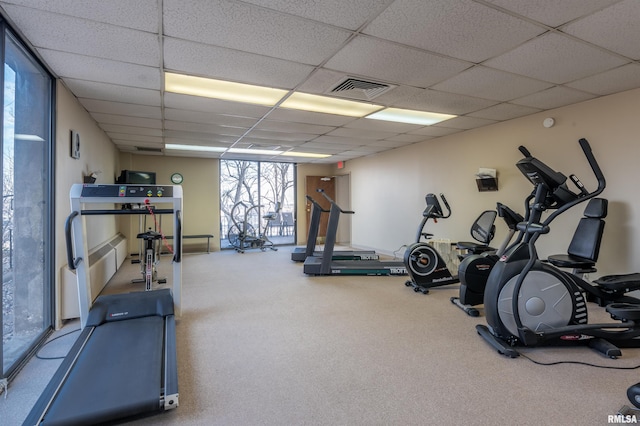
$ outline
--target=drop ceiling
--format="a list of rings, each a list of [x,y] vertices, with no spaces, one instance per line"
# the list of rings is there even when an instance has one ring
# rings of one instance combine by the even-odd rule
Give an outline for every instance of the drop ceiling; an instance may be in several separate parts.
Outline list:
[[[253,0],[228,0],[0,0],[3,15],[9,20],[55,76],[59,77],[121,151],[160,155],[175,155],[323,163],[344,161],[639,87],[640,79],[640,2],[636,0]],[[457,115],[431,127],[253,105],[164,92],[164,71],[369,102],[385,106]],[[328,158],[167,151],[164,144],[197,145],[330,154]],[[389,87],[373,91],[354,89],[331,92],[347,78]]]

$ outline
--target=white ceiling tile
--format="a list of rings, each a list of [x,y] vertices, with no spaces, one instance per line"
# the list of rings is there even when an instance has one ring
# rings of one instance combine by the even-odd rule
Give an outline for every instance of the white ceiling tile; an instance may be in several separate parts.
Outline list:
[[[420,129],[414,130],[416,131],[409,132],[410,134],[421,135],[425,136],[438,137],[445,136],[460,132],[460,129],[449,128],[434,126],[427,126]]]
[[[342,127],[326,134],[330,136],[335,136],[348,138],[369,139],[385,139],[396,135],[400,132],[394,132],[353,128]]]
[[[260,118],[270,111],[269,107],[245,104],[237,102],[226,101],[208,98],[164,92],[164,105],[169,108],[182,109],[194,111],[210,112],[228,115],[234,115],[242,117]]]
[[[239,137],[243,135],[248,130],[245,128],[227,126],[223,126],[210,124],[165,120],[165,128],[169,130],[187,131],[189,132],[205,134],[214,134]]]
[[[530,107],[544,109],[549,109],[556,108],[567,105],[577,103],[596,97],[587,93],[558,86],[541,92],[513,100],[513,103]]]
[[[600,95],[606,95],[615,93],[640,87],[640,65],[635,63],[627,65],[579,80],[567,84],[567,86],[583,91]]]
[[[153,32],[158,30],[159,26],[158,21],[159,15],[158,0],[120,0],[98,1],[68,0],[20,0],[7,2],[3,1],[3,5],[14,3],[23,6],[76,17],[89,19],[95,21],[108,23],[119,26]]]
[[[361,36],[352,40],[326,63],[324,67],[354,74],[370,76],[388,83],[410,85],[420,87],[426,87],[443,80],[471,66],[471,63],[448,58],[432,54],[413,48],[369,37]]]
[[[500,121],[509,120],[515,118],[525,116],[542,111],[539,109],[520,105],[516,105],[508,103],[502,103],[497,105],[468,114],[468,116]]]
[[[279,88],[292,89],[300,83],[313,71],[313,67],[308,65],[230,49],[170,38],[165,38],[164,45],[164,60],[166,69],[196,75]]]
[[[248,138],[266,139],[276,141],[308,141],[313,139],[317,137],[317,134],[301,133],[279,132],[277,131],[269,131],[256,129],[250,131],[247,135]]]
[[[371,143],[376,145],[389,143],[389,146],[393,146],[392,143],[411,144],[416,143],[427,139],[428,138],[422,135],[410,134],[400,134],[396,136],[383,140],[378,141],[374,141]]]
[[[104,59],[45,49],[40,49],[39,53],[57,76],[62,77],[121,85],[149,89],[160,90],[160,72],[157,68]]]
[[[537,0],[533,1],[529,0],[485,0],[490,3],[547,25],[555,27],[591,13],[620,0]]]
[[[635,60],[640,59],[640,2],[636,0],[626,0],[572,23],[568,24],[562,31],[626,56]]]
[[[278,11],[353,30],[356,30],[383,10],[393,0],[324,0],[320,2],[295,1],[285,0],[247,0],[246,2],[258,5]]]
[[[353,137],[348,137],[328,135],[323,135],[318,137],[312,141],[314,143],[325,144],[325,146],[329,145],[333,145],[350,146],[348,147],[363,145],[369,143],[372,139],[368,139]]]
[[[368,142],[367,146],[373,146],[383,148],[395,148],[412,144],[424,140],[425,138],[424,136],[414,135],[403,135],[398,136],[403,136],[408,139],[417,139],[414,141],[404,141],[388,139],[384,140],[373,140]]]
[[[207,134],[206,135],[197,133],[167,130],[164,137],[165,143],[187,144],[196,145],[228,147],[232,145],[237,142],[237,138],[228,136]]]
[[[256,125],[255,129],[267,131],[289,133],[302,133],[318,135],[330,132],[336,128],[335,126],[325,126],[301,123],[292,123],[266,119],[261,121]]]
[[[348,39],[350,32],[335,27],[250,5],[222,0],[210,0],[205,2],[197,0],[164,0],[164,33],[169,36],[235,49],[308,64],[317,65],[323,61]]]
[[[90,113],[99,113],[137,117],[157,119],[161,119],[162,115],[160,107],[155,106],[139,105],[91,99],[80,98],[79,101]]]
[[[109,124],[137,127],[160,129],[163,127],[162,120],[129,116],[98,113],[91,113],[91,115],[100,125]]]
[[[359,118],[344,126],[346,128],[362,129],[370,131],[379,131],[403,133],[423,127],[420,125],[394,122],[364,118]]]
[[[563,35],[555,33],[549,33],[530,41],[511,51],[485,62],[486,66],[503,70],[558,84],[562,84],[575,80],[619,66],[628,62],[616,56]]]
[[[121,141],[125,140],[133,142],[162,143],[163,143],[163,138],[160,136],[136,135],[136,134],[127,133],[107,132],[107,134],[111,139],[116,140],[121,140]]]
[[[121,133],[134,135],[163,136],[162,129],[149,128],[128,126],[118,125],[105,123],[101,123],[100,126],[105,132],[110,133]]]
[[[453,118],[439,123],[436,126],[465,130],[481,127],[492,124],[494,124],[498,121],[481,118],[465,116]]]
[[[160,48],[158,38],[154,33],[145,32],[89,20],[26,8],[7,5],[6,7],[12,19],[25,33],[34,46],[59,51],[66,51],[72,53],[150,66],[158,66],[160,57],[159,52]]]
[[[489,68],[480,66],[476,66],[461,73],[441,83],[434,85],[432,89],[453,93],[498,101],[507,101],[516,98],[551,87],[552,84]]]
[[[219,114],[207,112],[185,110],[183,109],[165,108],[164,117],[166,120],[208,124],[232,127],[239,127],[248,129],[257,123],[257,119],[253,118]]]
[[[396,0],[364,29],[364,33],[372,35],[449,56],[474,62],[479,62],[508,50],[545,31],[543,28],[474,2],[463,0]]]
[[[426,89],[428,90],[415,90],[411,95],[395,102],[390,106],[442,113],[460,115],[475,111],[481,109],[497,104],[498,102],[485,99],[481,99],[473,97]]]
[[[134,103],[143,105],[160,106],[161,102],[160,91],[140,88],[129,87],[112,84],[68,78],[64,82],[77,98],[89,98],[108,101],[130,103]]]

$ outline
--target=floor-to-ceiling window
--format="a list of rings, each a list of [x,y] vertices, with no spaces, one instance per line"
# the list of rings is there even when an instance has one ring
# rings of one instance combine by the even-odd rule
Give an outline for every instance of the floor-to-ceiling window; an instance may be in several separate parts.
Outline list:
[[[243,243],[238,239],[243,238],[248,247],[252,238],[265,238],[277,245],[295,243],[295,189],[295,163],[258,162],[242,160],[221,160],[220,169],[221,228],[221,248],[237,248]]]
[[[52,256],[53,236],[51,225],[53,220],[52,195],[52,117],[53,81],[50,75],[35,59],[11,31],[0,22],[2,45],[1,53],[4,65],[0,73],[3,81],[1,91],[4,102],[2,112],[3,131],[1,140],[2,154],[2,270],[0,284],[2,304],[2,314],[0,318],[2,337],[0,348],[1,379],[5,382],[12,374],[52,326]]]

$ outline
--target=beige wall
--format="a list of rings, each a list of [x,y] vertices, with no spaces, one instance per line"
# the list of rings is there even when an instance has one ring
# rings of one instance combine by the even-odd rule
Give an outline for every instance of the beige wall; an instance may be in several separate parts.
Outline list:
[[[59,81],[56,87],[56,102],[55,201],[55,236],[56,240],[55,257],[56,285],[56,311],[60,312],[60,272],[67,263],[64,233],[64,224],[70,212],[69,192],[72,184],[84,182],[82,177],[98,170],[97,183],[113,183],[113,176],[118,168],[118,154],[115,146],[99,127],[77,100]],[[93,231],[88,234],[87,248],[93,248],[115,235],[117,226],[113,217],[105,216],[94,216],[87,219],[87,227]],[[70,129],[78,131],[81,138],[80,159],[73,159],[70,155]]]
[[[578,144],[580,138],[588,139],[607,179],[607,187],[602,196],[609,199],[609,212],[597,275],[640,271],[640,201],[637,194],[640,123],[640,89],[614,95],[458,134],[431,140],[377,155],[346,162],[346,172],[351,174],[351,208],[359,213],[352,220],[352,243],[359,247],[369,247],[390,253],[414,239],[424,205],[424,195],[429,192],[446,194],[453,211],[451,218],[427,225],[436,236],[455,240],[470,240],[469,227],[482,210],[494,208],[498,200],[523,213],[523,200],[533,188],[514,165],[522,156],[516,147],[523,144],[538,158],[565,175],[576,174],[588,188],[595,188],[596,183]],[[557,219],[552,225],[551,233],[540,238],[538,247],[541,255],[563,252],[566,248],[584,208],[582,204]],[[474,179],[479,167],[497,168],[499,180],[499,192],[478,192]],[[548,129],[541,125],[545,117],[555,117],[556,125]],[[497,221],[499,231],[494,243],[499,243],[505,235],[505,226]]]
[[[122,169],[149,171],[155,171],[157,184],[171,184],[170,177],[173,173],[181,173],[184,179],[183,184],[183,235],[212,234],[216,237],[211,240],[211,250],[220,250],[220,234],[219,225],[220,221],[219,186],[219,159],[203,158],[171,157],[147,155],[136,155],[123,152],[120,156]],[[137,243],[133,234],[138,232],[138,218],[130,218],[131,227],[127,229],[126,225],[122,230],[129,238],[131,252],[137,251]],[[185,240],[183,244],[186,252],[193,246],[205,247],[206,240]],[[162,230],[165,235],[173,235],[173,228],[170,220],[163,220],[162,225]]]

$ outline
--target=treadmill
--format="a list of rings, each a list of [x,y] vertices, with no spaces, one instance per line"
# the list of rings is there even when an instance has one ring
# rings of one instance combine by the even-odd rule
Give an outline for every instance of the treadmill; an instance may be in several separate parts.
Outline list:
[[[304,273],[308,275],[320,276],[325,275],[407,275],[407,270],[403,260],[393,261],[367,260],[334,260],[333,256],[336,239],[336,234],[328,232],[324,248],[321,256],[310,256],[305,259],[303,269]],[[329,215],[328,229],[337,229],[340,213],[353,214],[353,211],[346,211],[340,208],[332,199],[319,189],[322,194],[331,204]]]
[[[79,297],[81,333],[22,425],[56,425],[112,423],[173,409],[178,406],[178,386],[176,336],[176,318],[181,316],[181,258],[182,232],[181,228],[182,190],[181,186],[139,185],[114,185],[76,184],[71,187],[70,198],[72,211],[65,224],[68,264],[70,268],[76,270]],[[172,288],[99,296],[94,301],[91,294],[86,241],[86,221],[83,216],[106,214],[170,214],[174,217],[173,263]],[[113,205],[122,204],[121,209],[82,209],[105,203]],[[171,204],[169,209],[151,209],[150,201],[160,204]],[[146,208],[134,209],[126,207],[137,204]]]
[[[323,208],[318,202],[308,195],[306,195],[307,200],[312,204],[309,228],[306,247],[295,247],[291,255],[291,260],[298,262],[304,262],[307,257],[312,256],[322,257],[322,252],[315,250],[320,226],[321,214],[331,211]],[[332,260],[376,260],[380,257],[374,251],[346,250],[334,250],[332,256]],[[327,238],[331,234],[335,240],[337,233],[337,221],[332,226],[327,228]],[[354,212],[342,212],[351,214]]]

